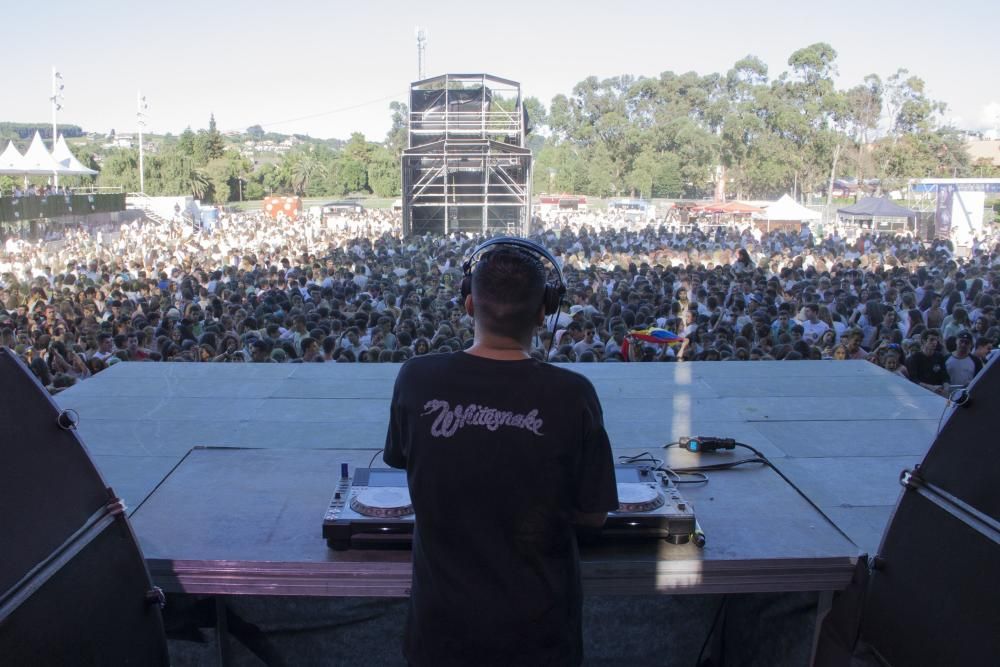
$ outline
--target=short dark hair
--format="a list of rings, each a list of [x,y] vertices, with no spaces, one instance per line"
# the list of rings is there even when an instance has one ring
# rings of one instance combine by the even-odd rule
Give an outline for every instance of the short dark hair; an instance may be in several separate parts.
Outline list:
[[[534,327],[542,303],[546,274],[542,262],[528,252],[512,247],[501,246],[481,256],[474,268],[472,278],[472,292],[476,309],[475,316],[482,326],[496,334],[517,339],[529,334]]]

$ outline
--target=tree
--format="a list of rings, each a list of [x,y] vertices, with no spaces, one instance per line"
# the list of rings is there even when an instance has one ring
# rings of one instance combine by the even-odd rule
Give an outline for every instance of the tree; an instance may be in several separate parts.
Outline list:
[[[401,154],[408,144],[408,126],[409,110],[406,104],[394,100],[390,105],[390,109],[392,113],[391,126],[385,141],[385,146],[398,158]]]
[[[102,163],[102,168],[98,180],[98,184],[103,187],[121,187],[128,192],[135,192],[139,190],[138,164],[138,151],[133,149],[113,149],[106,154]]]
[[[177,148],[182,154],[188,157],[193,157],[195,153],[195,142],[196,136],[189,126],[182,133],[179,138]]]
[[[927,132],[933,129],[934,115],[945,112],[946,106],[943,102],[933,101],[926,96],[924,80],[916,76],[909,76],[907,69],[900,69],[887,80],[886,90],[888,99],[887,108],[890,120],[890,133],[897,141],[903,134],[910,133]]]
[[[217,128],[213,113],[210,118],[208,131],[199,131],[194,142],[194,155],[200,163],[205,163],[222,157],[225,150],[225,141]]]
[[[298,195],[303,195],[312,182],[322,178],[327,172],[326,165],[321,162],[311,150],[301,150],[288,153],[283,161],[287,166],[288,174],[293,191]]]
[[[362,132],[353,132],[342,150],[345,157],[352,159],[362,164],[367,164],[371,149]]]
[[[870,146],[882,112],[884,89],[881,79],[875,74],[868,74],[861,85],[856,86],[847,91],[848,130],[852,137],[856,159],[856,177],[860,188],[867,173],[866,165],[870,157]]]
[[[529,133],[546,134],[548,127],[548,114],[543,103],[535,97],[526,97],[522,103],[528,117],[528,126],[526,129]]]
[[[399,161],[389,148],[377,147],[372,152],[370,161],[367,168],[367,184],[375,195],[381,197],[394,197],[399,195],[401,190],[401,177]]]

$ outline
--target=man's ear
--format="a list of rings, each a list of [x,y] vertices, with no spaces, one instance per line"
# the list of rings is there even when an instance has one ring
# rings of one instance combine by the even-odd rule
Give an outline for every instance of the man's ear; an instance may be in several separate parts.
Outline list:
[[[466,312],[470,317],[474,317],[474,305],[472,295],[468,294],[465,298],[464,304]]]

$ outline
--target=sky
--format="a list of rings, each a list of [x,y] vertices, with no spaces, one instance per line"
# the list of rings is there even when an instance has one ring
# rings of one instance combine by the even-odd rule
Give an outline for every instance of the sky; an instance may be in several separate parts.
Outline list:
[[[415,29],[420,25],[427,34],[425,74],[484,72],[521,82],[522,95],[538,97],[547,107],[555,94],[570,94],[574,85],[589,76],[658,76],[662,71],[724,73],[741,57],[753,53],[767,63],[771,79],[786,70],[791,52],[821,40],[837,49],[838,87],[856,86],[870,72],[885,78],[901,67],[926,80],[928,95],[949,105],[945,118],[962,129],[996,129],[1000,124],[1000,56],[995,34],[1000,21],[1000,1],[851,0],[817,3],[799,0],[685,2],[657,0],[551,2],[515,0],[501,2],[288,0],[278,3],[220,0],[149,2],[50,0],[34,18],[21,18],[0,42],[0,121],[51,122],[51,72],[54,65],[65,80],[64,103],[57,120],[95,131],[135,132],[137,90],[148,100],[147,132],[166,133],[206,127],[213,112],[221,130],[241,130],[258,123],[269,131],[345,139],[358,130],[371,140],[383,140],[390,124],[390,101],[406,101],[409,83],[419,78]]]

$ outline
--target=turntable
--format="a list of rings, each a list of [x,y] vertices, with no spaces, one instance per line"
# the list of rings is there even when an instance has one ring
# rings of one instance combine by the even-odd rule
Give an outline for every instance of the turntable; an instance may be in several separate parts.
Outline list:
[[[341,477],[323,521],[323,535],[330,547],[337,550],[352,548],[408,548],[411,542],[414,523],[414,515],[408,489],[405,471],[391,468],[356,468],[353,480],[348,476],[347,464],[341,464]]]
[[[615,470],[620,509],[609,514],[601,535],[601,540],[663,539],[675,544],[687,543],[692,535],[696,533],[696,522],[693,508],[683,497],[667,475],[648,466],[626,465],[616,465]]]
[[[330,547],[336,550],[355,548],[409,548],[415,523],[405,471],[391,468],[357,468],[352,479],[348,474],[347,465],[341,464],[341,477],[324,518],[323,535]],[[620,509],[610,514],[599,538],[603,541],[646,539],[663,539],[676,544],[686,543],[691,535],[697,531],[693,509],[665,474],[647,466],[617,465],[615,470]]]

